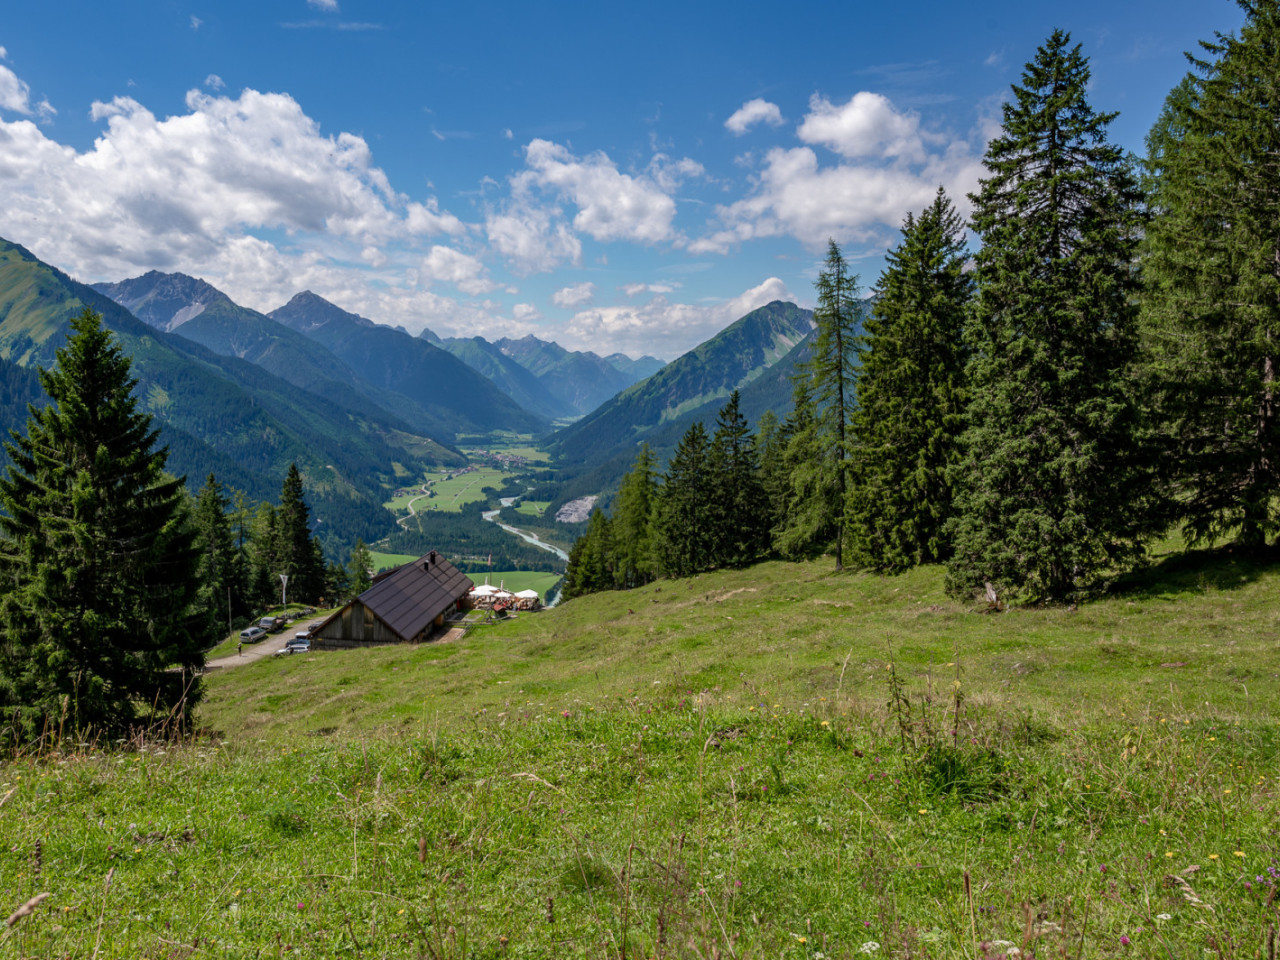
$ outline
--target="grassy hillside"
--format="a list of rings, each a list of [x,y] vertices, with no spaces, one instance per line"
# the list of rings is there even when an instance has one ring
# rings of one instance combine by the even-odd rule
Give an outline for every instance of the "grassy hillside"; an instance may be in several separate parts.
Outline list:
[[[91,749],[0,766],[5,832],[0,887],[14,906],[42,891],[53,895],[4,936],[15,956],[105,956],[740,957],[1031,957],[1256,957],[1276,913],[1280,572],[1227,557],[1170,558],[1108,600],[1078,609],[1026,609],[988,616],[945,599],[937,569],[889,579],[830,573],[830,564],[770,564],[585,599],[447,644],[282,658],[212,675],[201,718],[217,733],[193,745],[149,744],[134,753]]]

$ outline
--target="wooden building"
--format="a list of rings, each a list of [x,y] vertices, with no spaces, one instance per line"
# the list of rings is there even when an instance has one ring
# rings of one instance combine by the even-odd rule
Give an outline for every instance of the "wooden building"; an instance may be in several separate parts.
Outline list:
[[[401,643],[424,643],[443,629],[447,613],[460,609],[472,586],[471,580],[450,563],[433,552],[378,576],[370,588],[322,622],[313,635],[312,650],[347,649]]]

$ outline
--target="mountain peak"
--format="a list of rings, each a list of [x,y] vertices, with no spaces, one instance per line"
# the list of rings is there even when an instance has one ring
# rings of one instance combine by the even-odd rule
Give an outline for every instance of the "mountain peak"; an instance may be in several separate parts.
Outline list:
[[[213,304],[222,302],[231,303],[228,296],[204,280],[179,273],[168,273],[152,270],[138,277],[112,283],[98,283],[92,285],[94,289],[115,301],[152,327],[165,331],[173,331],[200,314]]]

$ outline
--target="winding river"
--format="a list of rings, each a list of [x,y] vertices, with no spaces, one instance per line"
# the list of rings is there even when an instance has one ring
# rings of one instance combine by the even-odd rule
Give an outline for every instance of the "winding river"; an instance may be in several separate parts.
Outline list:
[[[568,554],[558,547],[540,540],[536,534],[532,534],[501,522],[497,518],[502,508],[509,507],[517,498],[509,497],[500,499],[501,508],[482,512],[483,519],[495,523],[504,530],[517,536],[529,543],[539,548],[554,554],[567,563],[568,559]],[[554,594],[545,607],[549,608],[555,606],[560,600],[560,591],[557,586],[554,590]]]

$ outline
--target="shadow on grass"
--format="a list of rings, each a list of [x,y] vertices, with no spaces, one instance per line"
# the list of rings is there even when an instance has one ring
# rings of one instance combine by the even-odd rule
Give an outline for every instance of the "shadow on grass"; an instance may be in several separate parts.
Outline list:
[[[1146,599],[1172,599],[1180,594],[1196,591],[1229,591],[1247,586],[1280,563],[1280,551],[1273,547],[1258,549],[1245,549],[1235,545],[1227,545],[1212,548],[1189,550],[1169,554],[1150,566],[1122,577],[1115,586],[1115,595],[1135,600]]]

